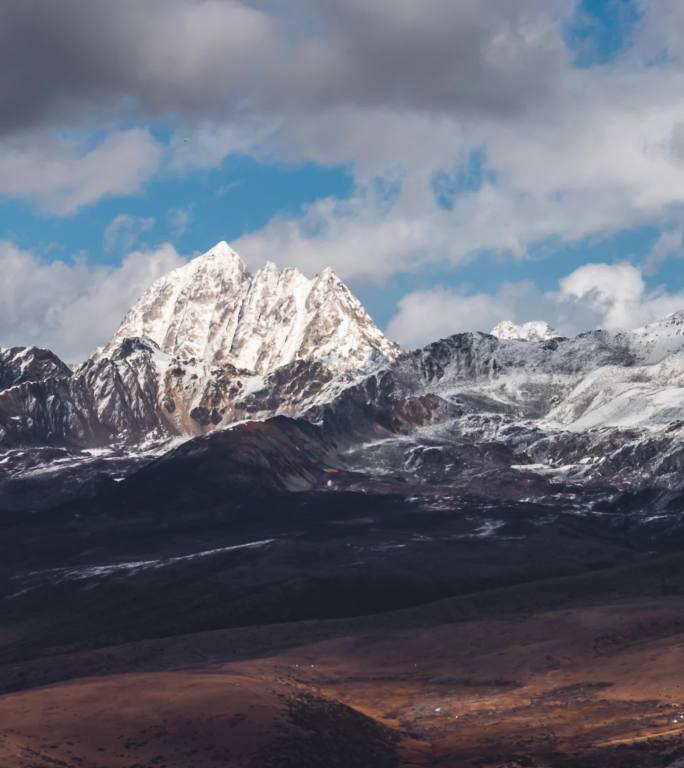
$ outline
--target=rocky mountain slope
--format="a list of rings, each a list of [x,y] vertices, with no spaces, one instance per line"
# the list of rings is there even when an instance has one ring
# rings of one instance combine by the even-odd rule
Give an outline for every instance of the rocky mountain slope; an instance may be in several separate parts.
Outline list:
[[[11,387],[34,381],[39,381],[51,378],[62,378],[71,376],[71,369],[64,363],[51,351],[34,347],[15,347],[4,349],[0,347],[0,391]]]
[[[627,333],[589,332],[570,339],[560,337],[538,342],[500,339],[483,333],[459,334],[408,353],[307,415],[347,445],[355,468],[375,466],[378,471],[400,473],[408,483],[422,476],[432,484],[436,478],[451,488],[459,485],[486,494],[505,484],[517,493],[520,485],[510,472],[565,483],[608,485],[612,487],[679,486],[684,457],[684,354],[683,315],[676,314],[650,326]],[[481,482],[495,470],[493,482]]]
[[[281,270],[269,262],[252,277],[237,254],[223,241],[208,252],[156,281],[129,312],[112,340],[101,354],[107,355],[126,338],[143,337],[154,341],[163,352],[173,357],[197,361],[209,367],[230,365],[237,369],[263,375],[299,360],[323,362],[333,373],[362,369],[371,362],[395,357],[399,348],[384,337],[363,308],[331,269],[326,269],[311,280],[292,267]]]
[[[48,351],[31,348],[0,349],[0,602],[3,617],[0,647],[0,759],[2,765],[98,765],[111,754],[115,765],[326,765],[331,753],[346,765],[455,765],[674,768],[683,757],[680,655],[684,596],[684,312],[630,333],[595,331],[566,339],[541,326],[499,326],[496,334],[461,333],[403,353],[382,337],[339,281],[327,272],[311,280],[269,267],[252,278],[223,245],[155,284],[131,311],[114,340],[73,371]]]
[[[219,424],[279,414],[295,415],[316,403],[329,399],[352,381],[396,357],[399,348],[384,337],[357,300],[330,269],[310,280],[295,269],[279,270],[269,263],[252,277],[236,253],[224,242],[214,248],[155,282],[129,312],[112,340],[73,372],[52,355],[52,365],[20,363],[18,350],[0,373],[12,388],[0,387],[0,445],[53,444],[101,445],[117,441],[132,443],[169,436],[198,434]]]
[[[555,483],[608,484],[612,487],[676,486],[684,458],[684,313],[676,313],[654,324],[629,332],[592,331],[573,338],[559,337],[546,323],[500,324],[490,333],[460,333],[417,350],[403,353],[381,333],[341,281],[327,269],[311,280],[294,270],[267,265],[252,277],[229,245],[221,244],[154,283],[127,315],[112,341],[73,372],[47,350],[17,349],[0,351],[0,445],[133,446],[276,416],[301,417],[317,425],[325,439],[333,439],[348,470],[397,475],[409,483],[422,482],[487,491],[483,478],[497,471],[496,487],[519,488],[519,477],[548,491]]]

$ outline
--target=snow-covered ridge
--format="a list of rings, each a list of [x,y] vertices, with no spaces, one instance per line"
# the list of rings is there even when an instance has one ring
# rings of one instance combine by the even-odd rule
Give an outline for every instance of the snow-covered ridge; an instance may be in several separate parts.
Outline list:
[[[518,325],[509,320],[504,320],[495,326],[489,333],[499,339],[506,340],[539,341],[551,339],[557,336],[555,331],[546,321],[531,321]]]
[[[196,435],[220,427],[282,415],[307,418],[323,425],[330,418],[338,431],[348,427],[351,434],[360,434],[370,419],[372,430],[441,429],[458,435],[476,433],[495,440],[501,432],[533,429],[542,433],[571,432],[577,434],[596,429],[665,429],[684,420],[684,311],[630,332],[590,331],[571,338],[559,337],[546,322],[500,323],[489,333],[459,333],[418,350],[400,354],[397,346],[387,340],[339,278],[328,268],[311,279],[292,268],[280,269],[270,262],[252,276],[238,255],[224,242],[156,281],[128,313],[112,341],[73,372],[48,351],[31,348],[0,349],[0,445],[140,445],[147,439]]]
[[[402,433],[420,429],[436,430],[440,435],[465,436],[497,441],[504,432],[517,439],[528,430],[532,435],[582,433],[598,429],[636,429],[654,432],[678,429],[684,422],[684,314],[677,314],[644,328],[626,332],[589,331],[572,338],[558,336],[540,341],[498,338],[492,334],[468,333],[454,335],[402,356],[367,381],[345,392],[316,415],[319,421],[329,420],[340,431],[356,425],[352,422],[372,419]]]
[[[68,377],[71,373],[70,369],[55,354],[48,350],[35,347],[18,347],[4,348],[0,347],[0,390],[21,384],[29,381],[42,380],[53,377]]]
[[[661,361],[671,354],[678,351],[684,347],[684,310],[670,314],[662,319],[631,331],[626,332],[626,336],[630,339],[630,345],[641,360],[645,363],[655,363]]]
[[[238,369],[264,375],[300,359],[323,362],[334,372],[343,372],[394,359],[400,350],[381,333],[363,307],[331,269],[327,269],[310,279],[294,268],[279,269],[269,262],[252,276],[236,252],[225,242],[220,242],[206,253],[155,281],[128,313],[111,342],[98,355],[107,355],[126,337],[150,338],[165,353],[177,358],[194,359],[209,366],[231,365]]]

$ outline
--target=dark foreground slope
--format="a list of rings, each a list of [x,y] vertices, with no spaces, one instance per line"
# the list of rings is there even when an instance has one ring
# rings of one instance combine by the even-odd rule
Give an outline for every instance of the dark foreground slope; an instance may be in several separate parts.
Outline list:
[[[619,494],[613,489],[541,489],[537,503],[447,490],[438,481],[407,484],[406,473],[363,472],[341,447],[311,424],[280,419],[242,426],[181,445],[158,459],[114,457],[112,473],[89,461],[77,471],[95,474],[94,481],[72,484],[74,467],[67,459],[41,481],[61,501],[54,507],[11,485],[0,503],[0,765],[21,768],[62,765],[113,768],[137,766],[569,766],[673,766],[684,754],[679,736],[684,726],[684,558],[681,554],[680,498],[674,493]],[[520,499],[528,481],[520,472],[509,475]]]
[[[683,596],[662,594],[665,573],[669,592],[684,588],[684,563],[670,559],[632,570],[621,568],[593,574],[473,593],[396,612],[358,618],[243,627],[142,641],[86,652],[62,653],[3,668],[3,677],[23,689],[0,697],[0,764],[23,768],[58,765],[121,768],[133,766],[479,766],[557,768],[651,768],[677,765],[684,755],[682,690]],[[58,667],[62,681],[45,686]]]

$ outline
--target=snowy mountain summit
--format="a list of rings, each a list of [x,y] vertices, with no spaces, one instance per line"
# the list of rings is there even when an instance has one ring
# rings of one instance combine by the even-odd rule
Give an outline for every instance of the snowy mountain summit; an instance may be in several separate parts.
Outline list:
[[[210,366],[231,365],[238,369],[264,375],[298,360],[322,361],[330,370],[338,373],[363,368],[369,363],[393,360],[400,350],[381,333],[363,307],[331,269],[327,269],[310,279],[294,268],[281,269],[269,262],[252,276],[236,252],[224,240],[202,255],[155,281],[127,314],[113,339],[104,351],[105,356],[125,338],[145,337],[155,342],[163,352],[177,358],[193,359]]]
[[[625,441],[619,430],[642,430],[644,445],[660,432],[684,447],[684,318],[682,311],[632,331],[588,331],[573,338],[559,337],[545,321],[499,323],[490,333],[458,333],[418,350],[403,352],[386,338],[340,279],[329,268],[310,279],[295,269],[266,264],[252,276],[231,246],[224,242],[155,281],[129,311],[112,340],[73,372],[48,351],[25,347],[0,350],[0,445],[138,445],[167,437],[199,435],[214,429],[276,416],[305,419],[350,441],[392,434],[434,435],[436,427],[454,441],[489,440],[510,443],[516,465],[549,456],[565,465],[586,441],[613,440],[620,449]],[[591,456],[604,455],[598,446]]]
[[[346,387],[395,361],[401,350],[381,333],[360,303],[330,268],[309,279],[295,268],[280,269],[269,262],[252,276],[236,252],[224,241],[155,281],[126,315],[114,337],[73,372],[47,351],[19,348],[0,351],[0,445],[41,444],[103,445],[118,441],[133,444],[175,436],[198,435],[217,426],[281,416],[298,417],[336,397]]]
[[[503,340],[542,341],[558,336],[555,331],[546,321],[531,321],[518,325],[509,320],[504,320],[494,327],[490,332],[491,335]]]

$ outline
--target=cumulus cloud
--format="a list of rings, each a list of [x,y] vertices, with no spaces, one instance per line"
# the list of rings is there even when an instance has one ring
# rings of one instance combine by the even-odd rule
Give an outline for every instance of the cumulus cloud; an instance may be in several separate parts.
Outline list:
[[[328,198],[320,200],[309,206],[301,217],[276,217],[262,230],[245,235],[234,242],[234,246],[252,267],[271,259],[282,266],[293,264],[310,274],[326,266],[331,266],[345,279],[373,279],[415,266],[426,257],[426,247],[436,256],[437,240],[441,233],[435,222],[409,213],[402,215],[376,191],[365,190],[347,200]]]
[[[249,95],[248,85],[273,62],[271,52],[277,50],[277,39],[271,18],[248,5],[230,0],[152,0],[142,3],[132,0],[62,0],[58,5],[22,0],[3,0],[0,36],[0,101],[3,105],[0,127],[9,132],[71,119],[74,114],[108,117],[120,110],[142,110],[149,113],[220,112],[224,114],[241,108],[239,101]]]
[[[532,318],[526,316],[526,307],[533,296],[536,305],[543,299],[532,283],[522,282],[504,285],[497,294],[469,293],[467,289],[441,287],[413,292],[405,296],[399,301],[397,311],[387,327],[387,335],[407,348],[417,347],[427,343],[459,332],[472,331],[482,331],[487,332],[503,319],[516,320],[522,316],[527,320]],[[540,308],[535,305],[535,312]]]
[[[667,62],[680,65],[684,62],[684,42],[681,35],[681,31],[684,24],[684,7],[679,0],[637,0],[636,6],[641,15],[640,33],[636,41],[637,52],[641,58],[654,62]]]
[[[553,88],[555,72],[564,66],[566,54],[557,20],[565,3],[530,0],[502,3],[497,0],[392,0],[328,2],[297,0],[283,8],[276,4],[223,0],[117,0],[63,0],[57,5],[16,0],[4,0],[0,47],[0,100],[4,107],[0,124],[5,130],[31,127],[84,110],[121,108],[121,99],[149,114],[180,113],[208,117],[324,110],[332,104],[375,105],[380,101],[394,108],[442,111],[473,110],[499,114],[521,110],[545,97]]]
[[[439,287],[410,293],[400,300],[396,313],[388,325],[387,335],[407,347],[415,347],[452,334],[465,331],[488,331],[503,319],[521,323],[531,320],[547,320],[560,334],[571,335],[587,330],[602,328],[615,331],[634,328],[660,319],[671,312],[684,310],[684,291],[648,290],[639,269],[627,263],[609,264],[593,263],[582,266],[560,280],[556,290],[543,292],[530,282],[506,283],[495,293],[472,292],[464,288]]]
[[[171,245],[166,244],[152,250],[132,252],[117,267],[93,266],[82,256],[72,262],[56,261],[46,262],[30,251],[20,250],[10,243],[2,242],[0,246],[0,273],[4,276],[0,283],[0,346],[31,345],[50,347],[67,361],[80,362],[97,346],[109,340],[128,309],[150,283],[160,275],[182,264],[183,260]]]
[[[106,196],[134,193],[159,169],[163,150],[146,129],[129,129],[110,133],[96,146],[90,146],[88,142],[37,134],[0,141],[0,197],[17,198],[35,202],[45,211],[62,215],[73,213],[82,206],[95,202]]]
[[[459,193],[448,210],[437,204],[431,178],[418,174],[389,177],[388,183],[365,183],[348,199],[325,198],[305,207],[300,216],[276,217],[260,230],[249,233],[235,241],[235,246],[249,263],[255,265],[269,259],[283,265],[292,264],[311,272],[331,265],[345,279],[377,280],[391,274],[419,269],[426,263],[443,262],[458,264],[484,250],[524,259],[533,244],[552,238],[570,242],[599,232],[603,233],[648,221],[645,213],[619,189],[596,191],[592,198],[584,189],[570,190],[563,194],[549,190],[519,190],[504,181],[483,181],[477,188]]]
[[[229,153],[249,154],[265,161],[310,162],[348,167],[356,185],[350,200],[319,200],[294,218],[278,217],[237,244],[251,263],[270,258],[312,270],[331,264],[345,277],[374,279],[439,260],[457,263],[487,249],[521,258],[536,244],[551,238],[562,243],[648,224],[675,232],[684,206],[684,101],[682,94],[684,18],[677,0],[639,0],[640,14],[628,46],[606,65],[576,68],[566,32],[579,6],[575,0],[343,0],[295,0],[287,4],[238,0],[64,0],[57,4],[4,0],[0,44],[0,195],[35,201],[47,211],[67,214],[104,196],[135,192],[156,172],[184,174],[219,166]],[[458,179],[478,152],[487,171],[473,185],[453,188],[446,207],[435,189],[435,177]],[[146,130],[114,127],[162,118],[174,131],[163,147]],[[74,147],[63,138],[72,129],[105,130],[104,140]],[[655,269],[660,256],[657,252],[646,271]],[[384,194],[388,178],[394,193]]]
[[[468,71],[483,99],[470,102],[456,83],[449,99],[438,100],[429,88],[423,104],[381,95],[365,103],[361,98],[343,97],[323,112],[304,111],[265,139],[278,155],[294,161],[313,159],[322,163],[348,163],[353,167],[358,189],[352,199],[342,203],[324,200],[306,208],[300,217],[288,220],[278,217],[261,231],[249,234],[240,244],[248,259],[280,258],[310,269],[331,264],[348,278],[378,277],[440,259],[456,263],[486,249],[521,258],[535,245],[549,239],[567,243],[589,236],[605,237],[622,230],[647,225],[678,230],[684,203],[684,99],[680,97],[682,73],[678,60],[669,57],[659,66],[649,66],[654,50],[668,49],[666,30],[670,24],[681,38],[684,17],[673,4],[643,3],[643,17],[635,33],[636,40],[651,39],[649,51],[636,44],[605,66],[575,69],[559,33],[573,3],[561,9],[556,5],[497,4],[503,15],[515,5],[519,27],[493,22],[488,4],[478,5],[484,26],[501,31],[503,47],[519,58],[513,69],[528,57],[547,56],[545,74],[529,76],[530,93],[513,87],[508,93],[520,94],[519,110],[489,97],[504,80],[481,62],[448,71],[455,82]],[[400,36],[391,31],[379,47],[397,45],[391,51],[363,53],[364,32],[348,20],[365,18],[367,31],[372,29],[376,3],[359,10],[355,3],[325,7],[333,39],[343,36],[358,62],[401,56]],[[461,174],[475,151],[481,153],[488,171],[475,187],[455,190],[449,211],[440,206],[434,190],[435,175]],[[467,30],[477,17],[474,7],[464,2],[446,7],[434,2],[429,9]],[[403,177],[400,192],[390,201],[376,201],[372,183],[390,173]],[[400,2],[390,24],[405,22],[416,5]],[[551,32],[543,47],[535,35],[541,28]],[[657,249],[647,271],[653,270],[662,255]],[[484,42],[478,53],[486,59],[488,48]],[[372,88],[373,65],[367,73]],[[347,95],[345,87],[331,92]]]
[[[569,299],[582,304],[601,316],[603,326],[611,329],[628,328],[639,323],[643,312],[645,285],[640,270],[630,264],[586,264],[561,280],[559,284],[561,299]]]
[[[371,4],[354,0],[323,3],[295,0],[284,10],[279,4],[215,0],[120,0],[64,0],[58,8],[20,0],[4,0],[0,42],[0,130],[10,134],[82,124],[108,126],[115,120],[170,118],[181,125],[168,144],[164,167],[180,173],[219,165],[228,153],[248,153],[262,158],[351,164],[364,180],[412,157],[412,165],[431,170],[465,150],[459,121],[488,117],[498,120],[522,114],[552,97],[568,61],[561,25],[568,12],[563,1],[525,0],[506,4],[491,0],[381,0]],[[22,197],[33,193],[49,211],[72,210],[97,198],[93,190],[77,191],[78,176],[63,204],[38,189],[9,188],[5,194]],[[57,154],[54,149],[43,154],[42,162]]]

